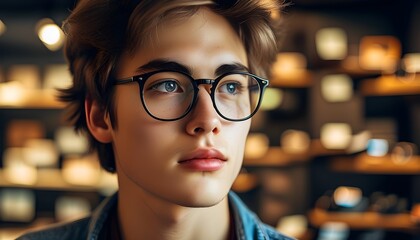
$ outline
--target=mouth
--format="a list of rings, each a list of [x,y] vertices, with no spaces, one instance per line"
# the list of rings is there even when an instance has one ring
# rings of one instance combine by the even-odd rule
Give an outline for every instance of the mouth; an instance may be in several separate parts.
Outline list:
[[[207,172],[211,172],[219,170],[225,165],[227,161],[227,157],[226,157],[219,151],[215,149],[199,149],[192,152],[183,157],[178,163],[182,167],[189,170],[194,171]]]

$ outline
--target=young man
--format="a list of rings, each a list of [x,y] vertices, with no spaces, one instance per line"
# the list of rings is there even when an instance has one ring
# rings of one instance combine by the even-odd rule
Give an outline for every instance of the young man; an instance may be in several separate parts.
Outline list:
[[[272,3],[264,5],[258,0],[219,1],[175,0],[142,0],[133,1],[111,0],[82,0],[76,7],[64,25],[67,36],[65,51],[74,79],[74,86],[63,92],[62,99],[70,103],[69,111],[77,129],[88,132],[93,149],[98,152],[101,163],[104,168],[118,175],[119,191],[101,204],[90,217],[75,222],[63,224],[41,231],[27,234],[19,239],[169,239],[289,239],[259,221],[230,189],[241,168],[245,142],[250,126],[250,118],[258,109],[264,89],[269,83],[264,77],[277,51],[274,27],[270,13],[280,9]]]

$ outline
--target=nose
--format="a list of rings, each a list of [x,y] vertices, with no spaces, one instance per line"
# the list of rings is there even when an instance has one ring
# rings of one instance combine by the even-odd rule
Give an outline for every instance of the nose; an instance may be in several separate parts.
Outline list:
[[[214,109],[212,101],[209,93],[205,86],[201,85],[198,94],[197,101],[194,107],[190,113],[188,117],[188,121],[186,125],[186,132],[191,135],[207,134],[208,133],[218,134],[221,129],[221,120],[215,109]]]

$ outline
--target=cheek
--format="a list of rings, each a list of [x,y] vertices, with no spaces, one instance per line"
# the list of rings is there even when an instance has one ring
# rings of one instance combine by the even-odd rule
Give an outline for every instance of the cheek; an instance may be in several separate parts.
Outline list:
[[[144,158],[146,161],[151,157],[152,153],[156,152],[159,147],[159,141],[162,141],[163,137],[167,131],[165,127],[159,126],[157,122],[149,116],[142,106],[138,92],[132,91],[137,89],[132,86],[135,89],[125,89],[130,91],[124,91],[117,92],[116,98],[118,101],[116,104],[116,110],[117,126],[113,133],[113,142],[117,159],[118,160],[128,162],[131,164],[135,164]]]
[[[238,125],[232,128],[232,130],[231,134],[227,137],[226,138],[230,145],[232,154],[235,154],[235,165],[241,165],[243,159],[245,146],[246,138],[248,134],[250,126],[249,121],[241,123],[233,123]]]

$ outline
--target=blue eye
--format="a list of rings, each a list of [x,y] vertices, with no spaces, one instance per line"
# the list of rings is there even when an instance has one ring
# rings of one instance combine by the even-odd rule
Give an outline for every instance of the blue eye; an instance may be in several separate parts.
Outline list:
[[[239,84],[229,83],[227,84],[226,85],[226,89],[228,93],[234,94],[236,92],[237,88],[237,85]]]
[[[225,82],[227,83],[223,83],[219,88],[218,86],[219,92],[223,93],[232,94],[230,95],[235,95],[240,93],[242,87],[241,83],[235,82]]]
[[[177,92],[181,92],[182,90],[176,81],[172,80],[167,80],[160,82],[154,85],[152,88],[158,91],[163,92],[170,93]]]

